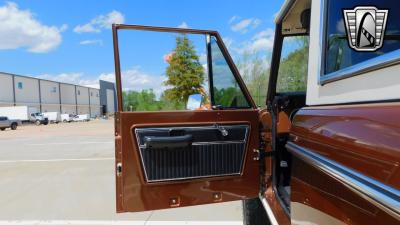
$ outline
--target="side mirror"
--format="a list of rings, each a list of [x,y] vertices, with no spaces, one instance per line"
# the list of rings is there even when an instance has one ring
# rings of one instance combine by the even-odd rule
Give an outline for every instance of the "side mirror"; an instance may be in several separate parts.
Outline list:
[[[186,107],[187,110],[195,110],[200,108],[201,107],[202,99],[202,95],[200,94],[193,94],[191,95],[190,95],[187,102]]]

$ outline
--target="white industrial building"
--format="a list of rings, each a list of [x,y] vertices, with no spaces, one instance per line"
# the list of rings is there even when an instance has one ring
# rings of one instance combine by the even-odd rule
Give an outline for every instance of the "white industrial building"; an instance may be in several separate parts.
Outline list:
[[[113,104],[112,106],[106,105],[101,105],[101,102],[108,102],[106,101],[101,101],[100,89],[93,88],[41,79],[30,77],[0,72],[0,107],[5,106],[28,106],[37,108],[42,112],[57,112],[71,114],[90,114],[91,117],[96,117],[106,113],[113,113],[115,108],[114,101],[109,101],[109,104]],[[115,95],[115,88],[113,83],[108,82],[107,90],[103,90],[103,92],[110,92],[110,89]]]

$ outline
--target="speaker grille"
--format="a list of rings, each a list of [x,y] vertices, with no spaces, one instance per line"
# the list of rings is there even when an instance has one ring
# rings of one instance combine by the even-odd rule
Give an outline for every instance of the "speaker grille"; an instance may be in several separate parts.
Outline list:
[[[204,177],[208,177],[230,175],[234,175],[240,173],[245,155],[245,142],[229,143],[205,143],[193,145],[190,147],[185,148],[163,149],[152,149],[140,148],[144,167],[146,173],[147,181],[150,182],[187,179]]]

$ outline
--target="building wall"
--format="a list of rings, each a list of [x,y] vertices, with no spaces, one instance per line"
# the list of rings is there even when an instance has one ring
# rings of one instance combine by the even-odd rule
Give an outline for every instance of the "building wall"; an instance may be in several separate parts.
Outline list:
[[[39,84],[38,79],[23,77],[18,76],[14,76],[15,84],[15,93],[16,101],[17,105],[25,105],[29,106],[40,105],[39,92]]]
[[[91,115],[91,117],[97,117],[101,116],[101,109],[100,105],[96,106],[91,105],[90,109]]]
[[[100,105],[100,100],[99,91],[98,89],[94,89],[90,88],[89,90],[90,94],[90,105]]]
[[[114,101],[115,91],[110,89],[107,89],[106,92],[107,105],[106,110],[107,108],[107,113],[114,113],[115,111],[115,103]]]
[[[78,113],[76,114],[90,114],[90,109],[88,105],[78,105]]]
[[[77,109],[76,105],[63,105],[62,103],[61,108],[61,114],[71,114],[76,115],[77,113],[76,109]]]
[[[60,103],[59,88],[59,83],[55,82],[40,80],[41,98],[42,105],[43,104],[58,104]]]
[[[60,105],[58,104],[54,104],[50,105],[46,104],[42,104],[42,107],[41,112],[60,112]]]
[[[100,91],[97,89],[89,88],[89,90],[90,96],[89,94],[90,102],[90,111],[91,117],[97,117],[101,115],[100,104]]]
[[[0,73],[0,105],[8,106],[14,104],[13,88],[12,75],[9,75]]]
[[[0,106],[28,106],[36,108],[37,111],[48,112],[58,112],[72,114],[90,114],[92,118],[102,115],[101,97],[101,93],[99,89],[85,87],[51,81],[10,74],[0,73]],[[15,103],[14,100],[14,90],[15,92]]]
[[[66,84],[60,84],[61,96],[61,104],[68,105],[76,105],[75,87],[74,85]]]
[[[105,107],[106,113],[114,113],[117,109],[117,102],[116,93],[115,84],[111,82],[101,80],[99,81],[100,87],[100,105]],[[107,92],[109,96],[107,98]],[[114,96],[110,96],[110,92],[112,95]]]
[[[76,86],[76,94],[78,107],[80,105],[89,105],[89,91],[88,93],[89,88],[86,87]]]
[[[40,80],[40,92],[42,108],[42,112],[60,112],[60,102],[59,83],[50,81]]]

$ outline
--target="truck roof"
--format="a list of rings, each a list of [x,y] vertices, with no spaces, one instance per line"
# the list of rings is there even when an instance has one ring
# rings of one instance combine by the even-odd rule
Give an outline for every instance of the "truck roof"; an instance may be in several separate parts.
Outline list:
[[[277,24],[281,22],[285,16],[292,6],[296,0],[285,0],[285,1],[282,5],[280,9],[276,15],[275,19],[275,23]]]

